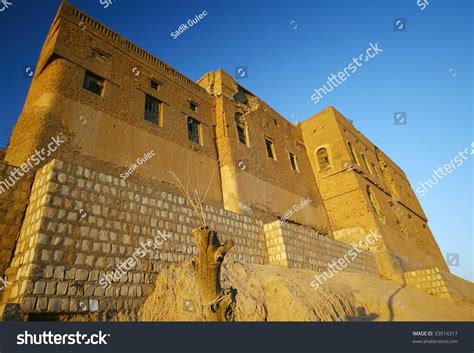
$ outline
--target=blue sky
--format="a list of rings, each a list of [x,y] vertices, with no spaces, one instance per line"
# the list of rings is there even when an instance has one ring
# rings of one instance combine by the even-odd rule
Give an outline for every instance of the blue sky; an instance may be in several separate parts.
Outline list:
[[[70,0],[75,5],[196,81],[206,72],[221,68],[233,74],[237,66],[248,66],[248,77],[240,80],[241,84],[264,100],[290,121],[301,121],[330,105],[334,105],[345,116],[354,121],[354,125],[404,169],[414,188],[429,178],[437,167],[449,162],[473,141],[473,0],[428,0],[429,4],[424,10],[417,6],[417,0],[289,1],[202,1],[116,0],[105,9],[98,0]],[[26,67],[35,65],[42,45],[60,1],[8,0],[12,5],[0,12],[1,52],[0,143],[3,147],[20,112],[31,81],[24,72]],[[421,199],[431,227],[443,253],[459,253],[459,266],[449,267],[453,273],[473,281],[473,186],[474,156],[470,156],[459,168],[444,178]],[[383,52],[363,65],[345,82],[315,104],[310,99],[314,89],[323,86],[330,74],[342,70],[357,56],[367,49],[370,43],[378,42]],[[204,11],[208,14],[202,20],[175,39],[169,35],[182,24]],[[407,112],[407,125],[394,125],[394,112]],[[393,23],[396,18],[406,19],[406,31],[394,32]]]

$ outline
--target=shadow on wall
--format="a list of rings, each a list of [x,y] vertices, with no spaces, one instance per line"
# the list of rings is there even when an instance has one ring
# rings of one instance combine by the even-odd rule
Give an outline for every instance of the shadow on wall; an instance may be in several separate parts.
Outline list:
[[[388,321],[394,321],[394,304],[393,306],[395,296],[404,288],[406,287],[406,284],[404,284],[395,291],[390,296],[387,303],[389,311],[389,317]]]
[[[373,313],[367,313],[365,307],[358,307],[356,310],[356,314],[352,316],[346,316],[346,321],[375,321],[380,315]],[[396,296],[402,289],[406,287],[406,283],[393,292],[388,299],[387,304],[389,313],[389,317],[387,321],[394,321],[395,317],[394,305]],[[396,303],[399,304],[398,300]]]
[[[358,307],[356,310],[356,314],[352,316],[346,316],[346,320],[344,321],[367,321],[367,322],[371,321],[375,321],[379,316],[378,314],[372,313],[367,313],[365,308],[363,307]]]

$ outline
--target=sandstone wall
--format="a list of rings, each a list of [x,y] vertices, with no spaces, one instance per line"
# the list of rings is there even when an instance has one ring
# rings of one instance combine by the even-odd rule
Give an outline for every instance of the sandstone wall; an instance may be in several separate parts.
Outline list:
[[[142,155],[152,150],[157,154],[135,173],[169,183],[173,181],[171,171],[194,188],[207,189],[209,184],[209,200],[217,205],[222,205],[222,193],[214,131],[213,99],[204,89],[180,73],[129,41],[84,14],[67,3],[63,3],[43,47],[23,111],[15,126],[5,159],[10,163],[20,165],[37,149],[44,148],[50,139],[61,134],[67,142],[57,151],[56,158],[68,160],[119,176]],[[84,80],[87,70],[105,79],[102,95],[97,95],[83,88]],[[147,94],[160,102],[159,124],[145,120],[145,101]],[[188,116],[200,122],[200,143],[191,142],[188,137]],[[150,86],[152,80],[159,85],[156,89]],[[191,102],[196,106],[194,111]]]
[[[108,311],[112,316],[119,312],[138,310],[152,289],[156,275],[166,265],[191,259],[197,252],[191,230],[199,224],[186,198],[161,190],[152,184],[123,181],[115,176],[95,171],[86,167],[54,159],[36,172],[30,199],[13,260],[7,271],[11,283],[3,294],[3,303],[18,303],[24,313],[57,313],[77,315]],[[205,204],[204,211],[208,226],[218,231],[222,241],[231,238],[235,243],[227,258],[247,263],[266,264],[277,264],[273,247],[278,242],[259,219],[231,212]],[[307,268],[323,271],[327,263],[344,255],[350,246],[319,234],[313,230],[292,224],[286,223],[279,227],[278,235],[283,241],[283,247],[278,249],[280,258],[288,260],[283,265],[293,268]],[[134,265],[105,287],[101,280],[135,255],[138,248],[158,236],[160,232],[166,232],[170,237],[138,259]],[[348,268],[349,271],[364,272],[377,275],[377,270],[371,253],[362,252]]]
[[[408,286],[422,290],[429,294],[445,299],[474,303],[474,284],[468,281],[451,274],[443,271],[436,267],[432,267],[419,270],[405,272],[404,275],[405,282]]]
[[[29,197],[33,177],[33,173],[26,174],[11,187],[3,183],[15,167],[10,165],[1,160],[0,165],[0,277],[4,275],[7,268],[12,258],[13,254],[20,232]],[[5,188],[2,191],[1,187]]]
[[[15,253],[15,257],[9,270],[13,283],[5,293],[4,302],[20,303],[25,312],[60,312],[81,313],[90,309],[118,311],[137,309],[144,301],[160,269],[169,263],[189,260],[197,251],[191,231],[199,223],[184,198],[144,185],[140,185],[69,163],[54,160],[38,171],[34,184],[30,203]],[[268,262],[261,221],[207,205],[204,210],[209,225],[219,231],[222,239],[232,238],[236,244],[228,255],[230,259],[261,264]],[[172,235],[159,248],[154,249],[131,269],[105,289],[101,287],[100,279],[130,257],[140,245],[158,235],[158,231],[165,231]]]
[[[402,268],[417,269],[416,265],[409,265],[408,262],[421,263],[423,267],[438,267],[444,271],[450,272],[428,226],[426,217],[403,171],[380,150],[373,144],[333,107],[329,107],[302,123],[301,128],[307,149],[313,168],[336,239],[353,244],[371,229],[377,229],[383,237],[383,249],[386,253],[383,257],[388,263],[383,266],[390,272],[403,273]],[[321,171],[316,156],[316,152],[320,147],[327,148],[330,168]],[[399,258],[406,258],[404,265],[399,263]]]
[[[268,249],[269,263],[285,266],[289,268],[296,268],[300,269],[305,268],[320,272],[327,271],[329,263],[344,257],[352,247],[351,245],[337,241],[312,229],[285,222],[276,221],[264,225],[265,236]],[[379,277],[379,272],[373,255],[369,251],[363,250],[349,263],[345,270],[349,272],[361,272],[370,274]]]
[[[293,215],[291,219],[299,223],[308,225],[330,233],[328,218],[321,199],[309,161],[303,139],[300,130],[289,122],[259,98],[241,86],[226,72],[219,70],[208,74],[199,80],[199,84],[206,88],[210,94],[215,95],[216,135],[219,153],[223,188],[224,208],[241,213],[253,214],[263,217],[270,215],[281,216],[295,205],[308,198],[312,200],[311,204]],[[246,144],[239,140],[237,125],[235,120],[236,114],[240,114],[242,123],[239,125],[246,131]],[[273,143],[273,158],[268,157],[266,139]],[[295,157],[295,169],[290,160],[290,153]]]

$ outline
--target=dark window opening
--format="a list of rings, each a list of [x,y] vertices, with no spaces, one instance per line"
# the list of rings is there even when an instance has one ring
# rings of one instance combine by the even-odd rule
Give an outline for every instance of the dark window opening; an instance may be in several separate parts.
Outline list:
[[[267,153],[268,157],[269,157],[275,160],[276,159],[275,156],[273,142],[266,138],[265,137],[265,141]]]
[[[293,153],[289,153],[289,157],[291,165],[293,170],[298,171],[297,160],[296,162],[296,157]]]
[[[245,124],[242,119],[242,114],[240,113],[236,113],[235,116],[235,121],[238,134],[239,141],[243,144],[247,145],[247,127]]]
[[[187,120],[188,128],[188,138],[195,143],[199,144],[200,142],[200,123],[196,120],[190,117],[189,116]]]
[[[155,90],[159,90],[159,85],[160,85],[157,81],[151,80],[150,83],[150,87]]]
[[[331,168],[330,162],[329,160],[329,156],[326,148],[320,148],[316,153],[319,166],[320,172],[325,171]]]
[[[191,102],[190,103],[190,108],[191,110],[196,112],[197,110],[197,105],[195,103]]]
[[[351,143],[349,141],[348,144],[352,160],[354,163],[358,164],[358,161],[356,157],[355,152]]]
[[[361,154],[365,167],[372,176],[373,174],[372,170],[371,170],[366,158],[364,154],[363,153]]]
[[[151,96],[147,95],[146,94],[145,107],[145,120],[146,120],[155,124],[158,124],[159,122],[160,106],[160,102],[155,98]]]
[[[92,92],[100,96],[102,96],[105,83],[105,80],[99,76],[87,71],[85,75],[83,86],[83,88]]]

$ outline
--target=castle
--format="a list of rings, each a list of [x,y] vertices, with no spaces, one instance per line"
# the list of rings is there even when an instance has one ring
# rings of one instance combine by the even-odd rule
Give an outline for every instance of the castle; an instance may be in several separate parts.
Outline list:
[[[333,107],[329,107],[300,123],[292,124],[222,70],[206,73],[197,83],[64,1],[54,20],[41,52],[24,108],[15,126],[7,150],[0,154],[0,275],[8,283],[0,294],[0,310],[6,318],[13,309],[31,318],[41,314],[71,315],[138,310],[150,292],[156,275],[167,264],[190,259],[197,251],[190,232],[199,222],[188,199],[180,193],[179,183],[202,197],[203,213],[208,225],[217,230],[224,239],[232,238],[236,244],[229,254],[231,259],[260,264],[270,264],[324,271],[329,262],[340,257],[374,230],[382,237],[375,245],[366,248],[347,266],[346,271],[364,272],[383,279],[395,280],[447,299],[459,296],[458,288],[465,288],[469,283],[451,274],[429,228],[426,216],[404,172]],[[138,247],[165,229],[172,237],[109,287],[99,286],[99,279],[133,254]],[[53,138],[60,142],[53,151],[49,147]]]

